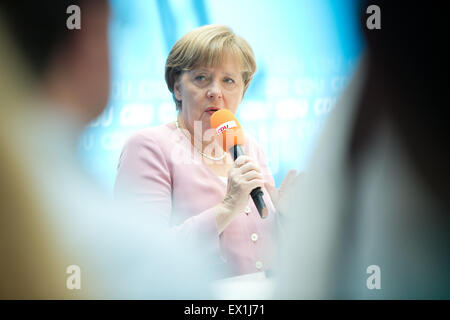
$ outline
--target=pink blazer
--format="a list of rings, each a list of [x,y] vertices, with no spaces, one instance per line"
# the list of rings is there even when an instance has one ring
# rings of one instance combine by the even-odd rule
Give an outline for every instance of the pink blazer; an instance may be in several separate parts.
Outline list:
[[[219,263],[227,269],[227,276],[231,276],[262,271],[274,268],[275,252],[276,212],[267,191],[263,188],[265,202],[269,210],[269,216],[265,219],[261,219],[250,197],[246,212],[242,212],[219,236],[217,230],[216,219],[212,209],[223,200],[226,193],[226,181],[217,176],[202,161],[200,154],[192,148],[190,141],[176,128],[174,123],[168,123],[160,126],[141,130],[130,137],[124,147],[120,158],[114,192],[116,197],[125,196],[143,209],[149,220],[162,218],[176,235],[181,237],[181,241],[190,241],[196,239],[201,245],[201,250],[213,259],[214,263]],[[251,157],[259,164],[267,181],[274,184],[273,178],[267,165],[266,159],[261,147],[254,139],[246,135],[245,153]]]

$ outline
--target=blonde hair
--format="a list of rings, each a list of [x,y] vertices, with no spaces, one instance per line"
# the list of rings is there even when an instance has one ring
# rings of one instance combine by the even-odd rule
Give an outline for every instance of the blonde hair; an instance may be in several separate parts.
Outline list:
[[[229,27],[222,25],[205,25],[189,32],[179,39],[172,48],[166,61],[165,70],[165,79],[169,90],[172,94],[177,110],[181,110],[181,101],[177,100],[174,94],[174,85],[182,72],[191,70],[199,66],[215,66],[221,63],[225,53],[230,53],[234,56],[238,57],[241,63],[242,78],[244,83],[244,90],[244,95],[257,69],[253,51],[248,43],[241,37],[235,34]]]

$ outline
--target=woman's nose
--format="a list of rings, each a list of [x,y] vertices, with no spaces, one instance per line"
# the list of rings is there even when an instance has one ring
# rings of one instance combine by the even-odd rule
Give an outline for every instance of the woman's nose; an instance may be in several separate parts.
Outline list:
[[[218,98],[222,98],[222,94],[221,89],[219,85],[216,81],[213,81],[207,91],[207,97],[211,99]]]

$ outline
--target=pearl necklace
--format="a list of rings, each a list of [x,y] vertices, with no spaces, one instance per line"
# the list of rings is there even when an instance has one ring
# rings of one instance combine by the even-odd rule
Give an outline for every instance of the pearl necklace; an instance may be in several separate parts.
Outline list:
[[[224,152],[222,156],[218,157],[213,157],[206,154],[198,149],[194,146],[194,149],[198,151],[201,155],[208,159],[215,161],[219,161],[225,158],[226,157],[226,153]],[[189,140],[187,136],[185,134],[181,129],[179,125],[178,121],[175,121],[176,128]]]

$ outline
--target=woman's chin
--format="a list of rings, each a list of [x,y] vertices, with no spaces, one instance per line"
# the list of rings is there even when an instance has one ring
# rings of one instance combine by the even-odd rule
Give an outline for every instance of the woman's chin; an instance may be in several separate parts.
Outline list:
[[[210,124],[210,121],[211,115],[210,115],[206,112],[204,112],[201,118],[202,124],[203,122],[203,127],[205,127],[205,125],[208,125],[209,128]]]

